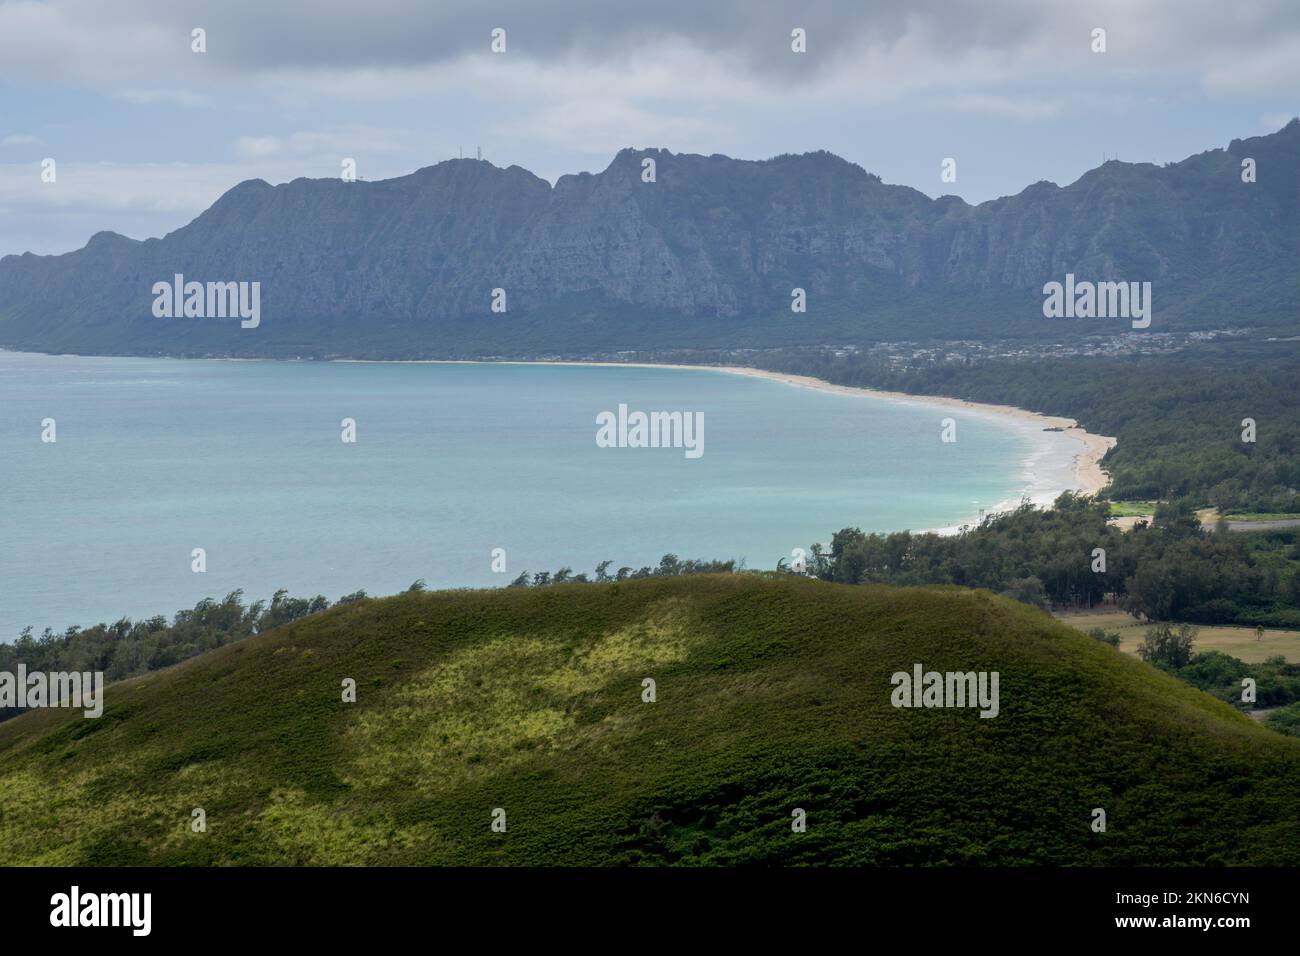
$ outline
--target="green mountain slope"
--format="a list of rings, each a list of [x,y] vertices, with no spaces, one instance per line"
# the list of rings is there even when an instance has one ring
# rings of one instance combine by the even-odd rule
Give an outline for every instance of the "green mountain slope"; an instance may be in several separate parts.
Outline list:
[[[63,864],[595,864],[618,863],[1053,864],[1300,863],[1300,743],[1263,729],[1232,709],[1033,610],[979,591],[836,586],[803,579],[735,575],[515,590],[414,593],[337,608],[143,678],[110,686],[104,717],[93,721],[65,711],[32,711],[0,727],[0,862]],[[1000,672],[1000,714],[983,720],[974,709],[901,709],[890,705],[890,675],[920,663],[927,669]],[[358,702],[341,702],[341,681],[356,679]],[[791,832],[791,811],[807,810],[807,833]],[[206,811],[207,832],[191,833],[191,810]],[[491,832],[491,812],[506,809],[507,832]],[[1107,833],[1090,829],[1096,806],[1107,811]],[[646,676],[656,680],[657,701],[641,701]]]

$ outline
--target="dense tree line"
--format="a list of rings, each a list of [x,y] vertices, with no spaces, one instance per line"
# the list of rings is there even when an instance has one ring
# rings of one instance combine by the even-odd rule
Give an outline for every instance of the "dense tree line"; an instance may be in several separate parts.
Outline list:
[[[988,589],[1041,607],[1086,607],[1111,602],[1135,615],[1158,621],[1173,620],[1210,624],[1258,624],[1300,628],[1300,536],[1295,529],[1243,534],[1204,530],[1187,499],[1158,507],[1154,525],[1123,532],[1107,523],[1108,503],[1066,492],[1047,510],[1025,503],[1013,511],[990,516],[954,535],[902,532],[872,535],[851,527],[834,533],[829,548],[813,544],[807,572],[827,581],[908,585],[951,584]]]
[[[1259,664],[1248,664],[1235,657],[1219,651],[1195,652],[1179,667],[1157,659],[1149,660],[1202,690],[1243,709],[1282,707],[1300,701],[1300,664],[1288,663],[1283,655],[1276,655]],[[1255,702],[1243,702],[1243,678],[1252,678],[1255,682]]]
[[[1266,726],[1279,732],[1293,736],[1300,737],[1300,702],[1296,702],[1281,707],[1269,714],[1265,721]]]
[[[89,627],[72,626],[59,633],[47,628],[38,638],[28,626],[13,643],[0,644],[0,671],[15,672],[20,662],[31,672],[103,672],[108,683],[167,667],[209,650],[258,634],[331,607],[326,597],[291,598],[284,589],[276,592],[269,603],[261,600],[245,605],[242,590],[236,590],[220,601],[207,597],[190,609],[178,611],[170,622],[162,614],[136,622],[126,618]],[[364,590],[339,598],[338,605],[366,598]],[[2,709],[0,720],[16,715],[17,709]]]
[[[1090,432],[1118,437],[1118,445],[1104,460],[1113,482],[1105,491],[1111,500],[1168,500],[1187,497],[1195,506],[1244,511],[1300,513],[1300,405],[1295,399],[1300,342],[1288,341],[1199,344],[1170,354],[1012,358],[921,358],[898,364],[882,354],[790,349],[766,354],[757,364],[769,369],[818,377],[834,383],[1013,405],[1047,414],[1073,417]],[[1242,441],[1243,420],[1255,420],[1255,442]]]
[[[170,622],[163,614],[137,621],[124,618],[112,624],[102,623],[89,627],[72,626],[60,633],[47,628],[38,638],[28,626],[13,643],[0,643],[0,671],[16,672],[19,662],[30,672],[102,672],[109,683],[164,668],[213,649],[259,634],[331,607],[330,601],[321,594],[311,598],[292,598],[282,588],[270,600],[245,604],[242,589],[230,593],[221,602],[207,597],[192,608],[177,612]],[[735,561],[684,560],[667,553],[657,565],[635,569],[626,565],[611,573],[612,561],[602,561],[590,576],[565,567],[554,572],[521,573],[510,587],[536,587],[569,583],[600,583],[652,577],[712,573],[729,573],[738,569]],[[333,606],[351,603],[368,597],[364,590],[341,597]],[[412,583],[407,592],[425,591],[425,582],[422,578]],[[16,715],[19,709],[0,709],[0,721]]]
[[[511,582],[510,587],[535,587],[573,583],[603,583],[651,577],[672,576],[712,573],[731,573],[739,569],[735,560],[683,560],[671,553],[663,556],[657,566],[644,566],[639,569],[624,565],[611,574],[612,560],[601,561],[589,577],[585,572],[575,574],[571,567],[563,567],[553,572],[543,572],[531,573],[527,570],[522,572]]]

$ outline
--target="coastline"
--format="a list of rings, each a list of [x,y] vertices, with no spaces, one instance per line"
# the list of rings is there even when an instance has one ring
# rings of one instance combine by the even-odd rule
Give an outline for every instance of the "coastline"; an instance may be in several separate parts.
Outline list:
[[[1009,419],[1023,425],[1035,426],[1042,430],[1055,429],[1082,445],[1072,460],[1073,485],[1053,489],[1051,499],[1068,490],[1094,496],[1109,483],[1109,476],[1101,466],[1101,459],[1118,442],[1115,437],[1097,435],[1086,431],[1072,418],[1042,414],[1014,406],[975,402],[950,397],[919,395],[861,387],[839,385],[812,377],[741,366],[701,365],[666,363],[600,362],[562,360],[510,360],[488,361],[462,360],[407,360],[404,364],[483,364],[621,367],[721,372],[772,381],[791,386],[844,395],[873,398],[908,405],[925,405],[993,418]],[[966,524],[977,523],[978,518],[964,524],[931,530],[941,533],[954,533]],[[372,360],[339,359],[334,361],[365,363]]]
[[[1081,443],[1082,447],[1073,459],[1074,487],[1059,491],[1072,490],[1088,495],[1095,495],[1109,483],[1109,476],[1101,467],[1101,459],[1118,441],[1113,437],[1096,435],[1081,428],[1074,419],[1041,414],[1013,406],[974,402],[949,397],[917,395],[860,387],[838,385],[811,377],[751,368],[716,366],[697,366],[780,382],[784,384],[839,394],[868,396],[904,404],[925,405],[1005,418],[1047,429],[1060,429],[1063,434]],[[665,365],[670,368],[688,368],[693,366]]]
[[[1072,418],[1042,414],[1013,406],[978,402],[943,396],[918,395],[864,387],[839,385],[814,377],[741,366],[660,363],[557,360],[488,360],[426,359],[404,360],[331,359],[335,362],[362,364],[482,364],[622,367],[679,370],[710,371],[763,379],[790,386],[849,396],[868,397],[906,405],[924,405],[992,418],[999,418],[1043,430],[1056,430],[1081,445],[1071,462],[1072,484],[1065,486],[1056,485],[1050,493],[1051,500],[1066,490],[1094,496],[1109,483],[1109,476],[1101,466],[1101,460],[1117,442],[1117,438],[1089,433]],[[943,533],[953,533],[964,525],[957,525],[933,530]],[[264,361],[260,359],[238,359],[238,361]]]

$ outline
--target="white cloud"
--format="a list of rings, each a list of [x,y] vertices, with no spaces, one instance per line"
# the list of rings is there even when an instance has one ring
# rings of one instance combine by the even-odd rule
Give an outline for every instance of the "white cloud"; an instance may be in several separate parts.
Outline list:
[[[209,106],[213,104],[212,97],[185,90],[131,89],[114,90],[113,96],[140,105],[149,105],[163,103],[191,107]]]
[[[82,209],[147,211],[172,213],[203,210],[229,188],[246,176],[239,168],[227,165],[74,163],[62,162],[57,165],[57,180],[53,183],[42,182],[40,163],[0,165],[0,207],[30,207],[43,208],[75,206]]]
[[[1263,115],[1259,119],[1261,128],[1269,132],[1275,132],[1289,123],[1291,119],[1300,114],[1300,111],[1289,113],[1272,113]]]
[[[9,134],[0,139],[0,146],[35,145],[39,144],[43,141],[38,137],[31,134]]]
[[[283,151],[284,141],[278,137],[272,136],[240,136],[236,142],[236,154],[243,158],[262,158],[272,156]]]
[[[451,157],[450,149],[407,131],[350,127],[317,132],[303,132],[284,137],[240,137],[233,162],[195,163],[97,163],[59,162],[55,183],[42,182],[39,162],[0,164],[0,224],[9,216],[33,215],[54,210],[71,210],[99,220],[92,231],[123,221],[149,224],[147,229],[126,233],[140,239],[177,227],[207,209],[219,197],[241,181],[260,178],[274,184],[288,182],[301,176],[338,177],[342,157],[360,157],[364,178],[379,179],[410,172],[404,157],[396,158],[390,168],[366,157],[394,154],[400,147],[423,152],[435,161]],[[88,238],[89,232],[79,235],[78,247]],[[0,247],[0,255],[18,250]]]
[[[239,158],[256,160],[274,157],[336,162],[343,156],[390,154],[421,148],[421,137],[408,130],[352,125],[318,130],[297,131],[287,136],[263,135],[243,135],[236,140],[235,153]]]
[[[1217,56],[1204,73],[1203,82],[1209,93],[1229,95],[1257,92],[1268,92],[1294,94],[1300,87],[1300,34],[1283,35],[1262,41],[1245,56],[1227,54]]]
[[[545,107],[529,114],[520,121],[499,123],[488,130],[491,135],[505,139],[520,139],[547,144],[608,159],[619,149],[627,146],[696,141],[713,137],[732,137],[735,133],[729,123],[718,123],[692,117],[679,116],[642,109],[629,102],[603,99],[578,105],[571,102]]]
[[[1056,117],[1061,108],[1060,102],[1031,98],[1025,98],[984,94],[961,94],[948,101],[939,101],[937,105],[946,106],[961,112],[982,113],[1020,119],[1032,119]]]

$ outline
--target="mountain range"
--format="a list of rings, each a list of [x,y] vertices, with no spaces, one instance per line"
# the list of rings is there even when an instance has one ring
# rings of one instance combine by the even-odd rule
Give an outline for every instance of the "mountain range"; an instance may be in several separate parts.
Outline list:
[[[567,354],[638,349],[744,347],[955,338],[1049,338],[1129,331],[1124,319],[1046,319],[1042,311],[1044,283],[1066,279],[1153,283],[1153,333],[1239,326],[1293,329],[1300,314],[1300,119],[1282,129],[1165,165],[1109,161],[1064,188],[1046,181],[978,206],[892,184],[829,152],[785,155],[761,161],[624,148],[603,172],[563,176],[553,185],[520,167],[499,168],[483,160],[449,160],[388,181],[297,180],[278,186],[254,179],[233,187],[191,223],[161,238],[138,240],[100,231],[80,250],[57,256],[11,255],[0,260],[0,348],[79,353],[400,358]],[[178,275],[188,281],[260,283],[260,322],[245,329],[237,319],[158,317],[153,287]],[[794,289],[804,289],[806,312],[792,311]],[[1246,159],[1254,160],[1255,182],[1242,181]]]

